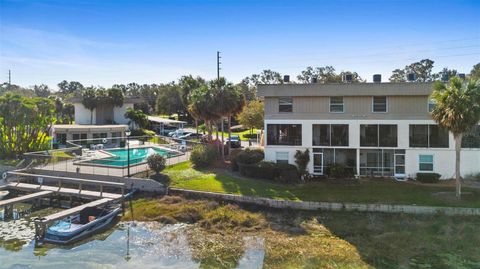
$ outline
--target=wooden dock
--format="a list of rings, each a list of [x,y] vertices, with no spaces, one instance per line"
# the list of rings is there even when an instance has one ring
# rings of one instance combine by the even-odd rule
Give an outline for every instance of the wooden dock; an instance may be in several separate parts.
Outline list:
[[[64,210],[60,212],[49,215],[40,219],[43,223],[47,224],[54,221],[63,219],[75,214],[79,213],[79,212],[88,207],[94,207],[103,205],[108,203],[112,201],[112,199],[106,198],[101,198],[103,199],[96,200],[89,203],[83,204],[79,206]]]
[[[20,203],[25,202],[44,197],[48,196],[54,193],[53,192],[53,191],[44,190],[44,191],[37,192],[30,194],[17,197],[5,200],[0,200],[0,207],[4,207],[12,205],[16,203]]]
[[[36,184],[12,182],[7,184],[8,188],[11,189],[25,191],[48,191],[64,195],[71,196],[75,196],[83,198],[95,199],[102,198],[118,199],[122,197],[122,194],[117,194],[100,191],[94,191],[78,189],[54,186],[40,185]]]

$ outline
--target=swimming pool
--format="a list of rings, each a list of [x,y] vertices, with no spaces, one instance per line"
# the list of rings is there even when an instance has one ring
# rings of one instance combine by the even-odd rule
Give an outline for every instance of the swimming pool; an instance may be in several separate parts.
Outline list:
[[[130,165],[134,165],[139,164],[146,162],[147,157],[153,154],[160,154],[166,158],[171,157],[178,155],[176,152],[168,151],[169,150],[153,147],[145,147],[141,148],[130,148]],[[92,160],[84,162],[82,164],[88,164],[109,166],[120,167],[126,167],[128,163],[128,158],[127,149],[112,149],[108,150],[103,150],[115,156],[105,158]]]

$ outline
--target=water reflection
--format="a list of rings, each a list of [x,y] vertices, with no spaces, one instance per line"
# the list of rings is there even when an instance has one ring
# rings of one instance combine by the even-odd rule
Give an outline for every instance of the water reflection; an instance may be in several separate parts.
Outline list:
[[[188,237],[188,231],[193,226],[185,224],[166,225],[150,222],[139,222],[134,226],[129,223],[119,223],[117,227],[81,243],[67,248],[61,248],[47,244],[36,249],[32,240],[34,234],[29,229],[23,230],[22,239],[14,239],[23,244],[14,251],[5,247],[0,248],[0,259],[2,268],[20,268],[33,266],[39,268],[81,268],[200,268],[200,264],[192,259],[192,252]],[[252,237],[244,237],[245,251],[235,268],[260,268],[262,264],[264,255],[262,238]],[[16,221],[14,223],[26,227],[30,227],[28,223]],[[13,230],[13,226],[8,226],[7,230],[16,232],[20,230]],[[11,243],[13,235],[7,235]],[[0,229],[4,232],[3,225]],[[4,238],[6,233],[2,233]]]

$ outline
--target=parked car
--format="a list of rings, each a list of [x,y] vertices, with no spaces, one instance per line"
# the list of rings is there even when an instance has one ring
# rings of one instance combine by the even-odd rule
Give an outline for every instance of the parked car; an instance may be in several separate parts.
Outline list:
[[[163,130],[160,133],[160,135],[168,136],[170,134],[168,133],[174,132],[178,129],[177,128],[173,126],[165,126]]]
[[[176,130],[168,133],[168,135],[169,137],[178,138],[178,137],[188,133],[189,132],[186,132],[182,129],[178,129]]]
[[[239,136],[237,135],[232,135],[230,139],[227,138],[227,142],[226,142],[228,146],[230,143],[230,147],[233,148],[241,148],[241,140]]]
[[[192,133],[188,133],[183,135],[177,138],[185,140],[195,139],[198,139],[202,137],[203,136],[202,134]]]
[[[192,132],[179,131],[181,132],[177,132],[171,136],[173,137],[171,138],[177,138],[177,139],[181,137],[182,136],[184,136],[189,134]]]

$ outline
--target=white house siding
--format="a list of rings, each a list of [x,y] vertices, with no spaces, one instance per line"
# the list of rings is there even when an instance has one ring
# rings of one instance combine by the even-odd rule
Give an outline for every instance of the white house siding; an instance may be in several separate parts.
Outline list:
[[[87,109],[80,103],[74,103],[74,107],[75,111],[74,110],[75,118],[75,124],[96,124],[96,111],[94,108],[93,113],[93,120],[91,123],[91,113],[93,112]]]
[[[114,118],[115,123],[120,124],[128,124],[129,120],[124,117],[125,111],[126,113],[127,108],[133,108],[133,103],[126,103],[122,105],[124,106],[119,107],[115,107],[113,108]]]
[[[419,154],[429,154],[434,156],[434,172],[441,174],[443,179],[450,178],[454,175],[455,167],[455,145],[452,133],[449,136],[449,148],[409,148],[409,124],[435,124],[434,120],[366,120],[362,119],[344,120],[279,120],[267,119],[265,122],[265,131],[268,124],[302,124],[302,146],[297,146],[265,145],[265,159],[268,161],[276,161],[276,152],[288,152],[289,158],[289,163],[295,164],[294,153],[299,149],[303,150],[308,149],[312,152],[312,124],[349,124],[349,147],[331,147],[321,146],[321,148],[339,148],[360,149],[360,124],[397,124],[398,146],[395,148],[382,148],[385,149],[405,149],[405,174],[409,177],[414,178],[419,171]],[[461,173],[463,176],[468,174],[480,172],[480,149],[467,149],[463,148],[461,155]],[[311,155],[311,160],[308,166],[309,171],[313,174],[313,155]],[[361,149],[380,149],[375,147],[363,147]],[[267,141],[267,132],[265,132],[265,141]],[[357,151],[357,163],[359,162],[358,153]]]

